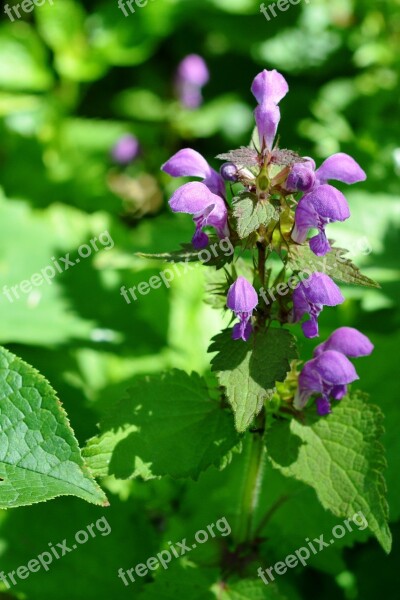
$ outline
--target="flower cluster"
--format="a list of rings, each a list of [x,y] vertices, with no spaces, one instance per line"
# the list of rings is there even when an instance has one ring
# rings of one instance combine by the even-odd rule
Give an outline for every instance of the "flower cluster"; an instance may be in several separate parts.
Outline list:
[[[282,75],[275,70],[264,70],[254,78],[251,90],[257,102],[254,113],[258,136],[258,147],[241,148],[219,156],[225,161],[218,173],[196,150],[188,148],[181,149],[163,165],[162,170],[174,177],[193,177],[201,180],[187,183],[177,189],[169,201],[172,211],[191,214],[195,227],[192,243],[195,249],[205,248],[209,243],[208,228],[212,227],[220,238],[230,237],[234,245],[258,250],[256,281],[263,283],[269,274],[265,261],[271,252],[276,251],[284,264],[283,274],[289,267],[286,254],[290,247],[306,246],[317,256],[323,256],[332,250],[325,231],[329,223],[347,220],[350,215],[349,205],[344,195],[329,183],[333,179],[350,185],[365,180],[366,174],[353,158],[341,152],[327,158],[318,169],[313,159],[278,147],[276,138],[280,117],[279,104],[288,92],[288,84]],[[257,321],[261,334],[266,334],[263,325],[277,319],[282,324],[299,323],[306,314],[310,318],[301,324],[303,332],[308,339],[319,336],[318,317],[325,306],[337,306],[345,300],[338,286],[326,273],[314,271],[307,280],[301,280],[288,298],[278,299],[279,309],[275,314],[263,305],[252,283],[234,271],[233,281],[227,290],[227,306],[239,320],[232,329],[232,339],[248,342]],[[298,388],[293,407],[302,410],[312,395],[317,394],[316,402],[318,413],[324,415],[330,412],[330,399],[339,400],[346,394],[348,384],[359,378],[349,358],[368,355],[373,350],[372,345],[364,335],[354,329],[342,327],[336,330],[326,342],[315,349],[314,358],[305,364],[298,378]],[[253,203],[252,214],[245,227],[246,234],[241,236],[238,222],[244,210],[236,208],[244,196]],[[263,211],[270,204],[274,211]],[[308,239],[311,230],[317,233]],[[205,81],[205,77],[200,77],[198,83]],[[249,229],[249,220],[255,226]],[[261,215],[274,215],[267,218]]]

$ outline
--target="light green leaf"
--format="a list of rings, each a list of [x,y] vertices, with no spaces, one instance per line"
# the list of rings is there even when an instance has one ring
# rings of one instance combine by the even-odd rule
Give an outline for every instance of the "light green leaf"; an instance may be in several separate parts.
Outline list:
[[[203,379],[197,374],[188,375],[182,371],[174,370],[173,372],[140,380],[128,391],[127,396],[118,404],[101,426],[101,435],[90,440],[84,452],[88,465],[96,476],[114,475],[119,478],[131,478],[140,477],[147,479],[168,475],[178,478],[188,477],[197,478],[200,472],[212,465],[219,465],[226,455],[239,440],[228,412],[222,408],[217,400],[211,397]]]
[[[289,260],[288,264],[293,270],[300,271],[322,272],[327,274],[334,279],[344,283],[359,285],[376,288],[381,288],[377,282],[362,274],[358,267],[349,259],[343,257],[348,251],[341,248],[334,248],[324,256],[320,257],[314,254],[308,245],[292,245],[288,256]]]
[[[231,330],[226,330],[214,337],[209,352],[219,351],[212,361],[212,370],[217,372],[217,377],[221,385],[225,387],[228,399],[235,414],[235,424],[238,431],[242,432],[246,430],[262,408],[264,401],[272,396],[276,381],[283,381],[290,368],[289,361],[297,357],[294,337],[285,329],[270,328],[267,332],[262,332],[257,335],[253,335],[247,343],[240,340],[231,340]]]
[[[270,221],[274,218],[275,212],[275,208],[267,201],[258,200],[255,194],[247,193],[243,193],[233,199],[233,213],[237,223],[237,230],[238,234],[241,239],[245,238],[258,229],[262,224],[267,226]]]
[[[383,449],[380,440],[383,430],[382,422],[383,416],[379,408],[366,403],[358,397],[344,399],[334,406],[333,413],[326,418],[322,418],[306,413],[307,422],[301,423],[294,419],[290,423],[276,422],[267,435],[267,446],[269,457],[274,467],[279,469],[284,475],[300,480],[314,488],[322,505],[333,512],[336,516],[351,518],[360,510],[368,522],[369,527],[387,553],[391,549],[391,535],[387,524],[388,510],[385,494],[386,488],[383,471],[386,466]]]
[[[27,505],[51,499],[61,495],[74,495],[94,504],[108,504],[104,494],[86,470],[80,452],[79,447],[62,406],[51,386],[40,373],[4,348],[0,348],[0,508],[6,508]]]

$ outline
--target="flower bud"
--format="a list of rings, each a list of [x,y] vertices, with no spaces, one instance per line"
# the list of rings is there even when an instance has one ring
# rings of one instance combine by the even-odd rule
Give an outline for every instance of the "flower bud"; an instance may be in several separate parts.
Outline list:
[[[234,182],[238,181],[238,174],[236,165],[233,164],[235,163],[229,162],[225,162],[220,168],[220,173],[222,177],[225,181],[229,181]]]

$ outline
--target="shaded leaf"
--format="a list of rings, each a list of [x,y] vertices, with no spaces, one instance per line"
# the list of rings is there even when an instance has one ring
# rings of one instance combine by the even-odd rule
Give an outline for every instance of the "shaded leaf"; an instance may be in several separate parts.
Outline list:
[[[248,342],[231,339],[231,329],[226,330],[214,337],[209,352],[219,352],[212,360],[212,370],[216,372],[220,384],[226,388],[227,396],[235,414],[235,425],[239,432],[245,431],[260,411],[265,400],[271,398],[274,390],[276,381],[283,381],[290,368],[290,360],[297,357],[297,353],[294,338],[289,331],[284,329],[271,328],[266,331],[253,335]]]
[[[168,475],[178,478],[187,477],[197,478],[200,472],[212,465],[219,465],[226,455],[239,440],[228,412],[220,407],[218,400],[211,398],[203,379],[197,374],[188,375],[182,371],[175,370],[170,373],[139,380],[127,393],[127,397],[123,399],[101,425],[101,434],[90,440],[83,453],[91,470],[97,476],[114,475],[119,478],[130,478],[141,477],[145,479]]]

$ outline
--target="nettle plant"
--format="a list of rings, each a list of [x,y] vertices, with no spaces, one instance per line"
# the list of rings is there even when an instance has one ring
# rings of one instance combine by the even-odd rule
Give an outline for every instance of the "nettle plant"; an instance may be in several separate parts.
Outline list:
[[[191,244],[161,257],[172,262],[200,261],[220,278],[214,290],[214,304],[232,312],[232,326],[215,336],[210,346],[212,375],[203,376],[177,371],[139,379],[102,421],[99,432],[81,452],[59,400],[47,381],[35,370],[3,348],[0,353],[0,431],[2,439],[0,463],[0,507],[15,507],[69,494],[106,506],[108,500],[93,478],[111,475],[121,479],[196,478],[209,467],[225,468],[240,452],[245,458],[240,489],[240,516],[232,528],[232,548],[252,548],[260,528],[256,515],[261,484],[268,466],[315,489],[320,504],[338,517],[352,518],[360,510],[385,551],[391,546],[383,472],[385,463],[381,442],[383,413],[361,393],[349,388],[358,378],[352,359],[369,355],[374,348],[366,336],[351,327],[339,327],[324,341],[317,340],[311,360],[304,361],[299,355],[293,329],[308,338],[318,338],[318,316],[325,307],[337,306],[345,300],[336,282],[377,287],[325,235],[330,222],[346,220],[351,215],[345,196],[328,182],[335,179],[351,185],[366,178],[363,169],[349,156],[340,152],[327,159],[318,169],[312,159],[279,147],[275,137],[280,117],[279,103],[289,91],[286,81],[277,71],[263,71],[255,78],[251,89],[258,103],[255,113],[258,136],[250,146],[219,155],[224,162],[218,174],[196,150],[181,149],[162,168],[173,177],[191,176],[202,179],[179,186],[168,203],[173,211],[191,214],[196,228]],[[235,251],[227,255],[226,246],[218,241],[228,239]],[[202,260],[205,250],[212,247],[211,260]]]

